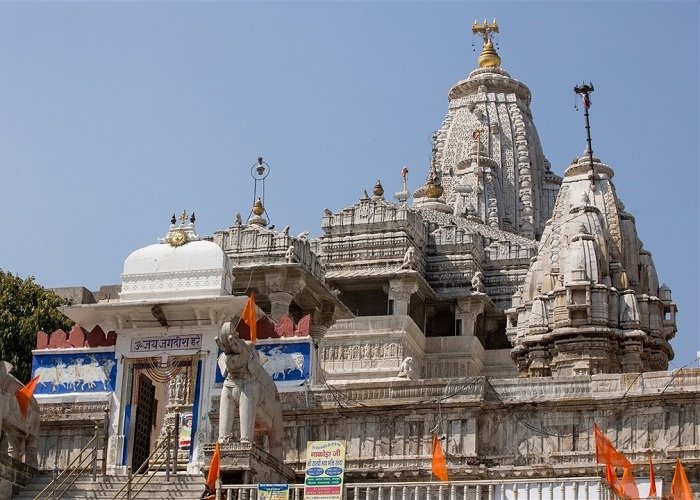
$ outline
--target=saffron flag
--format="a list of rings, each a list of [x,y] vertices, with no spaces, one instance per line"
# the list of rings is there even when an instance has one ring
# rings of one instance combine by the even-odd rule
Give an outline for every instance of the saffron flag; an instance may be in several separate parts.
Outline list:
[[[649,490],[648,497],[655,497],[657,496],[655,480],[655,476],[652,458],[650,455],[649,460],[649,472],[650,488]]]
[[[677,459],[676,465],[670,491],[670,497],[674,500],[693,500],[693,494],[683,467],[679,459]]]
[[[433,475],[443,481],[448,481],[448,477],[446,459],[438,438],[437,434],[433,432],[433,443],[432,466],[431,466]]]
[[[606,466],[606,480],[609,486],[614,493],[618,496],[623,496],[623,491],[622,486],[619,481],[612,465],[608,463]]]
[[[596,462],[602,464],[609,464],[615,466],[631,469],[632,465],[626,457],[614,447],[605,434],[601,432],[596,424],[594,424],[595,443],[596,451]]]
[[[243,310],[241,318],[247,325],[249,328],[250,336],[250,340],[255,344],[257,340],[257,314],[254,296],[254,293],[251,292],[250,296]]]
[[[16,392],[16,397],[21,412],[24,419],[26,419],[29,406],[34,391],[37,384],[39,380],[39,375],[37,375],[28,383],[23,387]]]
[[[624,469],[623,476],[621,481],[621,485],[623,493],[623,498],[635,499],[639,499],[639,493],[637,485],[632,473],[632,467],[625,467]]]
[[[216,493],[216,482],[219,477],[220,473],[220,458],[219,443],[217,440],[215,447],[213,455],[211,460],[207,478],[205,491],[201,498],[208,498]]]

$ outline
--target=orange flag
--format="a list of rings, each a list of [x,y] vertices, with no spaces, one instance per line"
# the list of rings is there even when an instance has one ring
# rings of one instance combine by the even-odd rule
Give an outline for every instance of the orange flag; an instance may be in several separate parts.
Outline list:
[[[605,434],[601,432],[596,424],[594,424],[595,443],[596,451],[596,462],[602,464],[609,464],[615,466],[627,468],[631,468],[633,466],[626,457],[614,447]]]
[[[446,459],[438,438],[437,434],[433,432],[433,443],[432,466],[432,473],[439,479],[443,481],[448,481],[448,477]]]
[[[28,383],[23,387],[16,392],[16,396],[20,410],[24,419],[26,419],[29,406],[34,391],[37,384],[39,380],[39,375],[37,375]]]
[[[216,482],[219,477],[220,473],[220,458],[219,443],[217,440],[215,447],[213,455],[210,464],[210,470],[209,468],[206,484],[208,491],[215,495],[216,489]]]
[[[677,459],[675,470],[671,485],[670,496],[673,500],[693,500],[693,494],[683,467],[679,459]]]
[[[649,468],[650,487],[648,495],[648,497],[656,497],[657,495],[655,481],[655,476],[653,464],[651,455],[649,458],[649,464],[650,470]]]
[[[615,494],[619,496],[623,496],[623,489],[617,477],[613,467],[610,463],[606,463],[606,479],[611,489]]]
[[[251,292],[250,296],[243,310],[241,318],[247,325],[249,328],[250,336],[250,340],[255,344],[257,340],[257,314],[254,296],[255,295]]]
[[[635,480],[633,476],[631,467],[625,467],[624,469],[623,476],[621,481],[621,485],[623,493],[624,498],[635,499],[639,499],[639,493],[637,485]]]

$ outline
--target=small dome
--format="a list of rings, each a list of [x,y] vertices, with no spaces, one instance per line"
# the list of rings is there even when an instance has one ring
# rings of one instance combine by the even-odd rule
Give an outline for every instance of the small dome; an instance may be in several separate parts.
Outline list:
[[[126,258],[122,278],[122,291],[120,295],[120,301],[149,300],[220,296],[230,294],[230,281],[227,257],[221,248],[213,242],[200,240],[187,241],[183,244],[175,244],[171,241],[150,245],[135,251]]]

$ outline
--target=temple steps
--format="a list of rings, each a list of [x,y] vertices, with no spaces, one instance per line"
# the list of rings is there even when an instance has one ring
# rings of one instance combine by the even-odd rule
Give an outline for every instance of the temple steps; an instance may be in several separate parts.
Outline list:
[[[165,500],[170,499],[199,499],[204,490],[204,477],[200,474],[195,475],[179,473],[175,476],[171,475],[168,482],[164,474],[159,473],[153,477],[140,493],[136,495],[137,485],[132,490],[131,499]],[[89,475],[77,480],[61,498],[73,500],[87,500],[112,499],[127,481],[127,476],[98,476],[94,483]],[[31,483],[21,489],[19,493],[12,496],[12,500],[25,500],[34,499],[51,481],[51,476],[37,475]],[[52,499],[52,494],[49,490],[41,498]],[[126,488],[118,498],[126,498]],[[55,493],[57,499],[62,488]]]

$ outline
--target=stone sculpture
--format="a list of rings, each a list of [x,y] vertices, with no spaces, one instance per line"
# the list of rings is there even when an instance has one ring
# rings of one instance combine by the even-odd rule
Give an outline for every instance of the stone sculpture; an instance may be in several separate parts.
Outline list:
[[[15,393],[23,387],[22,383],[10,373],[13,367],[10,363],[3,361],[0,364],[0,428],[7,439],[8,445],[8,454],[13,458],[21,461],[32,467],[37,467],[37,444],[40,416],[39,406],[35,398],[31,398],[26,418],[21,413]]]
[[[285,261],[288,263],[293,263],[295,260],[295,251],[294,246],[289,246],[285,254]]]
[[[279,459],[283,459],[282,438],[282,412],[279,394],[273,380],[263,367],[258,354],[253,345],[241,339],[231,327],[231,322],[225,322],[222,327],[220,334],[216,340],[223,353],[219,361],[225,372],[226,378],[224,382],[220,402],[219,425],[219,441],[225,443],[235,440],[233,429],[236,406],[238,410],[240,429],[239,438],[241,442],[255,442],[255,431],[268,436],[269,453]]]
[[[397,376],[403,378],[411,380],[415,378],[413,366],[413,358],[410,356],[404,359],[401,364]]]
[[[483,282],[483,275],[481,272],[477,271],[472,278],[471,283],[473,293],[486,294],[486,289]]]
[[[415,269],[415,248],[411,245],[406,251],[404,257],[401,267],[401,269]]]

